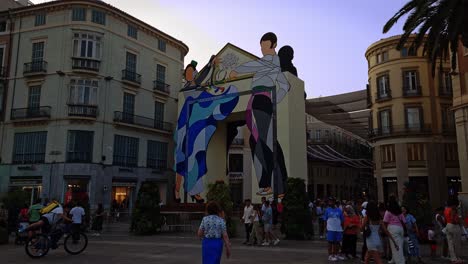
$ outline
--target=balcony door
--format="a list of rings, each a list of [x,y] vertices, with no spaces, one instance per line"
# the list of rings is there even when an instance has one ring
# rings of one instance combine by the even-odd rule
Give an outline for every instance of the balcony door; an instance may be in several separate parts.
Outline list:
[[[389,134],[391,130],[391,117],[390,110],[384,110],[379,112],[380,130],[382,134]]]
[[[422,127],[422,115],[421,108],[417,107],[409,107],[405,109],[407,110],[406,111],[407,129],[412,130],[420,130]]]
[[[133,123],[134,119],[134,115],[135,99],[135,95],[128,93],[124,93],[123,108],[123,121],[124,121],[128,123]]]

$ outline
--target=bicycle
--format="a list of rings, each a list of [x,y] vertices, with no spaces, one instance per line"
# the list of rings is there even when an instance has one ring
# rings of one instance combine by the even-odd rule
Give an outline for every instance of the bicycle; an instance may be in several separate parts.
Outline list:
[[[64,226],[57,227],[56,225],[50,232],[46,233],[38,233],[34,234],[31,238],[29,238],[25,246],[25,250],[27,255],[32,258],[36,259],[41,258],[47,255],[50,249],[54,250],[58,248],[60,244],[59,243],[62,238],[64,238],[63,244],[66,252],[71,255],[77,255],[83,252],[86,248],[88,244],[88,239],[86,235],[82,232],[74,233],[66,232]]]

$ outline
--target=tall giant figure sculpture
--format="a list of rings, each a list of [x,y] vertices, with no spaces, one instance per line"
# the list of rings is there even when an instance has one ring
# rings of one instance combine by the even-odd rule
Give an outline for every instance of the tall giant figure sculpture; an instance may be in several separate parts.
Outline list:
[[[184,190],[191,196],[193,201],[203,203],[204,201],[200,195],[203,191],[204,187],[202,178],[208,171],[206,158],[208,145],[216,130],[218,121],[224,120],[235,108],[239,100],[238,92],[235,86],[229,85],[227,88],[215,86],[213,78],[218,60],[213,56],[207,66],[199,73],[196,72],[196,64],[194,61],[185,68],[185,78],[188,84],[180,91],[184,93],[185,101],[178,118],[177,129],[175,136],[176,145],[175,154],[175,167],[176,175],[175,200],[180,203],[180,191],[183,180],[184,183]],[[209,81],[208,87],[201,87],[201,83],[209,74],[211,73],[211,81]]]
[[[276,170],[277,180],[274,184],[279,196],[285,193],[287,174],[284,157],[280,144],[277,142],[276,154],[273,158],[274,143],[273,134],[273,103],[280,103],[290,89],[290,85],[281,70],[280,61],[275,49],[277,46],[277,38],[274,33],[270,32],[263,35],[260,41],[260,44],[263,57],[258,60],[245,63],[235,68],[230,74],[230,79],[235,79],[238,74],[242,74],[253,73],[252,88],[252,94],[247,107],[246,114],[246,118],[247,126],[251,133],[249,141],[254,166],[260,189],[257,193],[259,195],[268,195],[273,193],[272,182],[274,163],[277,163]],[[277,88],[277,84],[279,88],[277,91],[277,102],[272,102],[272,91]]]

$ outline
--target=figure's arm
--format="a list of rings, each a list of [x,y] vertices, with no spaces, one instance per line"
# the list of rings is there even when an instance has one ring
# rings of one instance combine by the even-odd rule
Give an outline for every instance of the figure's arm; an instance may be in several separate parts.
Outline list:
[[[273,69],[273,67],[263,62],[262,62],[260,58],[259,60],[251,61],[245,63],[237,67],[230,73],[229,78],[234,79],[232,78],[236,78],[239,73],[247,74],[248,73],[254,73],[267,69]]]
[[[290,85],[284,74],[281,72],[279,72],[277,77],[277,81],[279,88],[277,92],[276,102],[279,103],[282,101],[289,91],[290,89]]]

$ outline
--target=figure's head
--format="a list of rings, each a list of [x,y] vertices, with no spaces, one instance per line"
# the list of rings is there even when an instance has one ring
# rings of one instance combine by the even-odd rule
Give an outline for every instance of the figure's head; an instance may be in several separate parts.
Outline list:
[[[334,208],[336,204],[336,201],[334,197],[329,197],[328,199],[328,203],[329,207],[330,207]]]
[[[263,205],[266,201],[266,197],[261,197],[261,201]]]
[[[278,55],[282,61],[286,62],[290,62],[293,60],[294,56],[294,51],[292,47],[287,45],[279,49],[278,54]]]
[[[260,42],[261,50],[263,55],[272,55],[276,54],[275,48],[277,47],[277,37],[274,33],[270,32],[269,32],[265,34],[264,34],[261,39]]]
[[[245,202],[245,204],[248,208],[251,204],[251,200],[250,199],[246,199]]]

